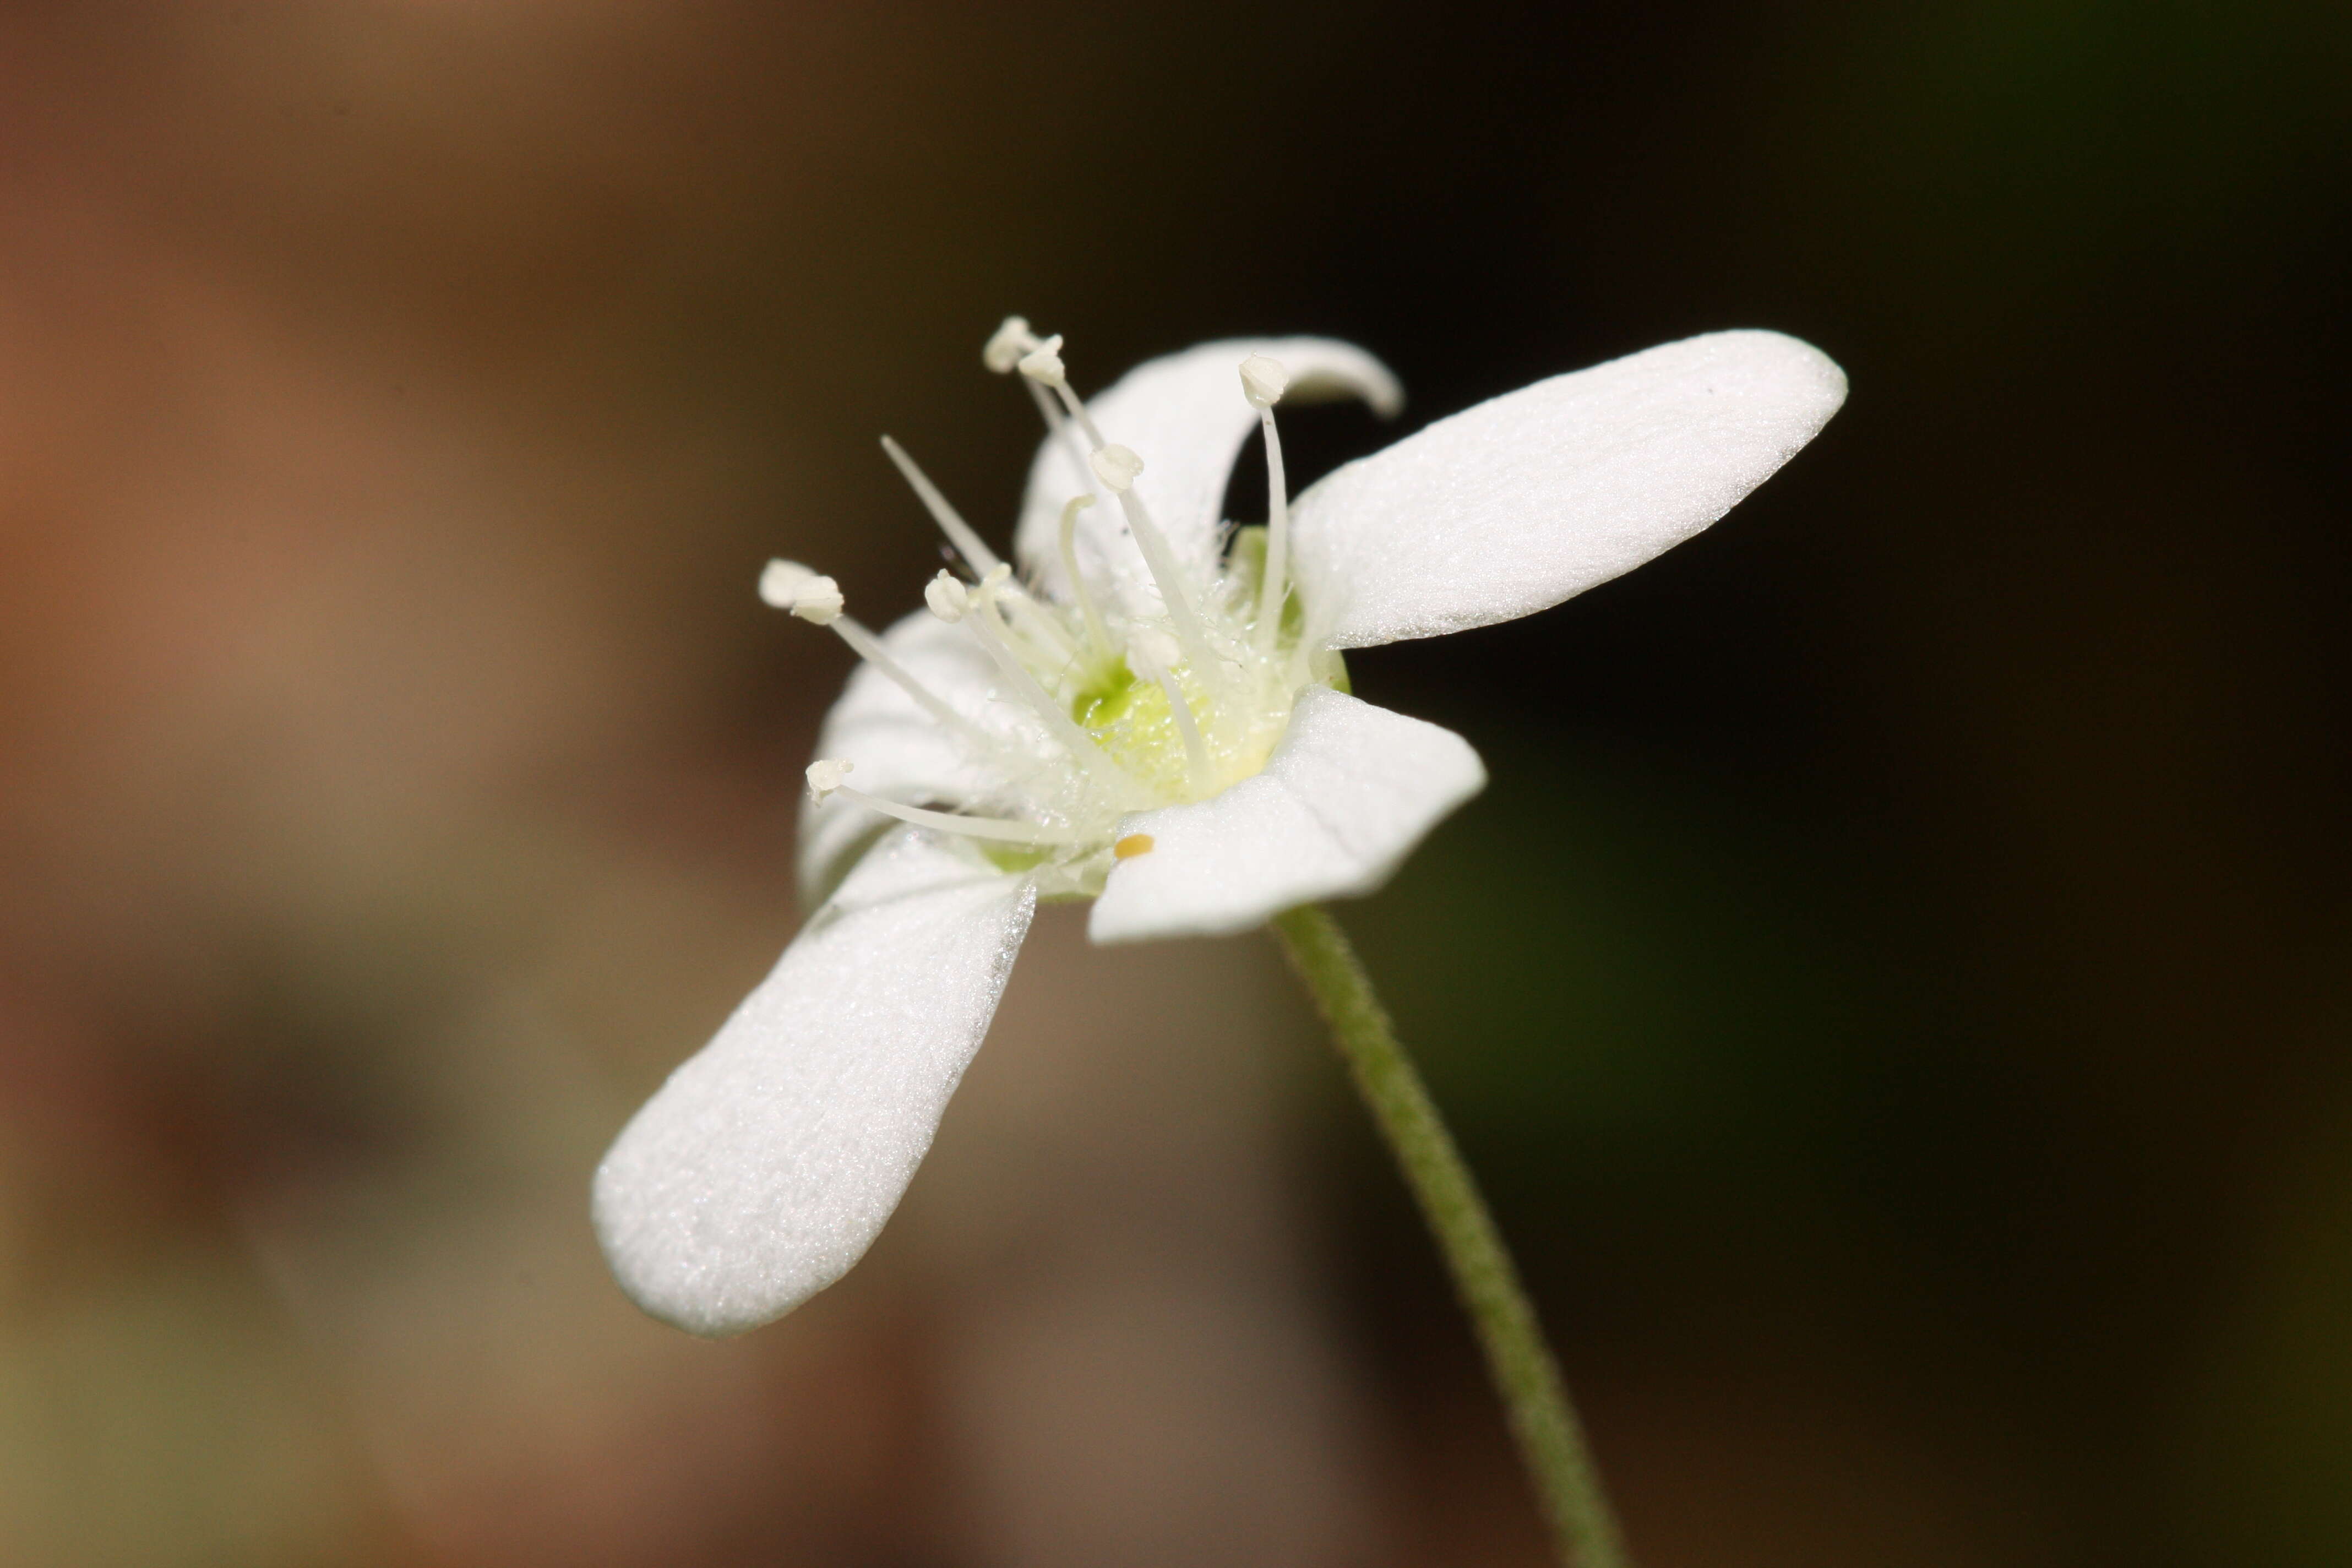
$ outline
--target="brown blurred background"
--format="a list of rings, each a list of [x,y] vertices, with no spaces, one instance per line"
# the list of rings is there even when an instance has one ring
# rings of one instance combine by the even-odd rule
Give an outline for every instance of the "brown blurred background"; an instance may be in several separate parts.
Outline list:
[[[1714,327],[1780,327],[1841,359],[1855,392],[1827,436],[1718,530],[1534,622],[1357,658],[1359,690],[1467,733],[1496,780],[1381,897],[1346,910],[1519,1243],[1648,1565],[2335,1563],[2352,1561],[2352,537],[2346,529],[2352,27],[2332,4],[1934,3],[789,7],[601,4],[9,5],[0,13],[0,1562],[34,1567],[1537,1563],[1533,1519],[1427,1245],[1262,942],[1092,952],[1067,913],[1045,921],[902,1216],[852,1279],[776,1328],[711,1347],[640,1319],[606,1279],[584,1221],[587,1173],[634,1104],[711,1030],[787,939],[796,773],[845,656],[753,598],[768,554],[821,563],[871,619],[910,609],[935,544],[873,445],[888,429],[1001,538],[1033,438],[1027,401],[981,372],[977,347],[1007,310],[1065,331],[1082,384],[1204,336],[1309,330],[1361,341],[1404,375],[1411,426],[1541,375]],[[1390,435],[1336,410],[1289,424],[1307,476]]]

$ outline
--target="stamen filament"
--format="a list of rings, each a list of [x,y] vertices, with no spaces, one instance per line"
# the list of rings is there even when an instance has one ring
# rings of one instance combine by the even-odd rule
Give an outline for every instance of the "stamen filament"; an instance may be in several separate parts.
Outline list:
[[[1006,644],[1002,622],[992,603],[992,595],[975,594],[972,601],[978,613],[965,616],[964,622],[1003,674],[1075,761],[1121,798],[1134,797],[1139,787],[1134,780],[1044,689]]]
[[[966,816],[892,803],[845,784],[836,786],[825,793],[847,797],[874,811],[913,824],[976,838],[1025,845],[1037,847],[1079,847],[1094,841],[1088,837],[1013,819]]]
[[[1101,451],[1107,444],[1082,401],[1077,398],[1064,378],[1056,380],[1052,386],[1067,416],[1083,434],[1091,450]]]
[[[1140,498],[1131,487],[1118,493],[1119,500],[1133,535],[1169,613],[1171,623],[1190,661],[1203,680],[1214,684],[1220,680],[1221,668],[1166,539],[1150,520]]]
[[[1170,546],[1130,483],[1112,484],[1129,528],[1170,616],[1171,621],[1189,659],[1205,681],[1216,682],[1221,670]],[[1070,415],[1082,427],[1097,457],[1110,449],[1065,379],[1056,377],[1053,388]]]
[[[1063,509],[1058,533],[1058,553],[1072,593],[1080,609],[1095,658],[1107,667],[1114,659],[1113,644],[1087,585],[1078,569],[1075,546],[1075,528],[1077,512],[1095,503],[1096,498],[1088,494],[1073,498]]]
[[[1063,338],[1038,339],[1023,318],[1007,319],[984,353],[992,366],[1018,371],[1054,437],[1062,438],[1076,463],[1080,485],[1091,489],[1093,482],[1085,447],[1070,434],[1070,427],[1045,388],[1065,379],[1065,373],[1058,353]],[[1080,423],[1091,435],[1093,427],[1081,409]]]
[[[1016,585],[1007,583],[997,590],[997,597],[1015,614],[1019,628],[1033,645],[1041,645],[1057,662],[1066,663],[1077,656],[1078,650],[1061,623]]]
[[[845,616],[832,621],[831,627],[860,657],[901,688],[913,700],[936,721],[981,748],[984,753],[993,754],[999,751],[1000,742],[927,689],[887,650],[877,637],[857,621]]]
[[[977,575],[984,575],[999,563],[999,559],[984,543],[898,443],[887,434],[880,437],[882,447],[925,506],[939,527]]]
[[[1260,653],[1271,652],[1276,645],[1287,592],[1288,515],[1284,459],[1273,409],[1269,406],[1260,410],[1267,465],[1269,502],[1267,545],[1253,638]]]
[[[1022,378],[1053,437],[1061,441],[1065,451],[1072,463],[1079,483],[1087,486],[1090,493],[1094,479],[1085,448],[1074,426],[1062,412],[1052,394],[1045,386],[1025,375]]]

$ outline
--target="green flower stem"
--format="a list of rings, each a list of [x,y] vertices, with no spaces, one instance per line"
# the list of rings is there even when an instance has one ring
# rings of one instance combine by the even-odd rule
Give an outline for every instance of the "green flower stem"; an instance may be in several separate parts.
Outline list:
[[[1472,1321],[1562,1563],[1568,1568],[1629,1568],[1630,1559],[1560,1374],[1502,1237],[1423,1081],[1399,1040],[1350,943],[1326,909],[1308,904],[1278,916],[1272,923],[1289,960],[1310,991],[1444,1256],[1460,1300]]]

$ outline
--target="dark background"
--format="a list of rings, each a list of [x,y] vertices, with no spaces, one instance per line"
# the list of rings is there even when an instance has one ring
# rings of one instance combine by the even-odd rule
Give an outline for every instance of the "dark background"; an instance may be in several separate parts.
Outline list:
[[[846,656],[752,597],[770,553],[818,562],[870,620],[911,609],[935,545],[872,444],[891,430],[1001,539],[1034,438],[1026,400],[982,373],[977,348],[1008,310],[1065,332],[1079,384],[1208,336],[1317,331],[1364,342],[1404,377],[1408,428],[1532,379],[1706,329],[1769,325],[1820,344],[1853,382],[1826,435],[1722,525],[1633,575],[1529,622],[1351,658],[1358,691],[1470,736],[1496,780],[1378,899],[1345,910],[1522,1251],[1647,1564],[2314,1564],[2352,1560],[2352,746],[2345,381],[2352,205],[2352,25],[2331,5],[2099,4],[687,7],[607,4],[6,6],[0,43],[0,1557],[24,1564],[1535,1563],[1539,1541],[1465,1337],[1403,1199],[1258,941],[1089,955],[1067,920],[1046,921],[903,1216],[851,1280],[776,1328],[711,1348],[637,1318],[602,1274],[583,1217],[588,1171],[633,1104],[712,1028],[786,940],[796,776]],[[1299,478],[1390,437],[1357,412],[1288,424]]]

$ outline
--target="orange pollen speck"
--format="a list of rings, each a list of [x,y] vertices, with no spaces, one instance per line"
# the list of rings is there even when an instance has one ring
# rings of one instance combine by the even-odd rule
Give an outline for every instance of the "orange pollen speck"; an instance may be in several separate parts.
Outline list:
[[[1121,861],[1151,852],[1156,842],[1151,836],[1144,834],[1132,834],[1118,839],[1112,847],[1114,857]]]

